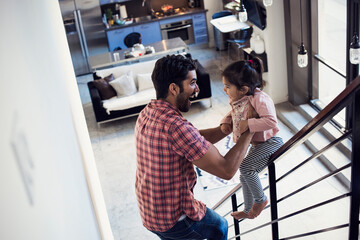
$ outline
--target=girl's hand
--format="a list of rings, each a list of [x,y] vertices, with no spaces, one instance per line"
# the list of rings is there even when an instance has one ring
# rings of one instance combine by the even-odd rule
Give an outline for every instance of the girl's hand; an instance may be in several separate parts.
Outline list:
[[[220,125],[221,130],[224,134],[229,135],[232,131],[232,129],[231,124],[225,123],[224,123]]]

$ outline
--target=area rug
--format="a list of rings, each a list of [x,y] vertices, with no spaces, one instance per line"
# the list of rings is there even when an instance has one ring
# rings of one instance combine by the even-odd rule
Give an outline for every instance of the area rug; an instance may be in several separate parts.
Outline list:
[[[234,185],[240,183],[239,176],[240,174],[238,170],[234,177],[230,180],[225,180],[211,174],[207,172],[196,167],[195,167],[199,182],[200,182],[204,190],[210,190],[223,187]],[[214,145],[219,151],[223,156],[235,145],[232,139],[232,135],[229,135]]]

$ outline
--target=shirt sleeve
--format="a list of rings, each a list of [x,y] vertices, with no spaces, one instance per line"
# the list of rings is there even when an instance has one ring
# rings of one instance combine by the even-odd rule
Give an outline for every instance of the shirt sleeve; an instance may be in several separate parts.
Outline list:
[[[248,119],[248,125],[250,132],[259,132],[272,129],[277,127],[277,121],[276,112],[274,104],[272,100],[269,96],[262,92],[260,93],[255,95],[251,102],[252,105],[259,116],[259,118],[254,118]]]
[[[210,144],[191,123],[186,122],[180,126],[178,125],[175,127],[172,136],[173,146],[173,150],[179,155],[185,157],[188,161],[192,162],[199,159],[205,155],[209,148]]]

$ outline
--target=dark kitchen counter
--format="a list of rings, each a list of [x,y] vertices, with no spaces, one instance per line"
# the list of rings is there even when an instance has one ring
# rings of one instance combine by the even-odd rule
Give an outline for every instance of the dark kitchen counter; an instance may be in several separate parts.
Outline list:
[[[105,28],[105,31],[110,31],[123,28],[139,25],[148,23],[162,20],[167,19],[175,18],[181,16],[191,15],[193,14],[206,12],[208,11],[207,9],[194,8],[190,9],[187,9],[187,11],[183,13],[176,14],[168,16],[161,17],[159,18],[147,16],[136,18],[135,17],[133,23],[120,25],[115,24],[109,28]]]

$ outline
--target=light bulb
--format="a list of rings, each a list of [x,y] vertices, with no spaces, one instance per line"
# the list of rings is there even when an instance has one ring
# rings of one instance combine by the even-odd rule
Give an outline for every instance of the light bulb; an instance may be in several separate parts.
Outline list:
[[[303,44],[301,44],[300,49],[298,53],[297,59],[298,61],[298,66],[301,68],[303,68],[307,66],[308,64],[308,59],[307,50],[306,52],[305,48]]]
[[[265,7],[271,6],[273,4],[273,0],[263,0],[263,3]]]
[[[351,64],[359,64],[360,62],[360,48],[354,49],[350,48],[350,60]]]
[[[246,10],[238,13],[240,22],[246,22],[247,20],[248,19]]]
[[[359,40],[357,35],[356,33],[353,37],[352,41],[350,45],[349,56],[351,64],[359,64],[360,62],[360,47]]]

